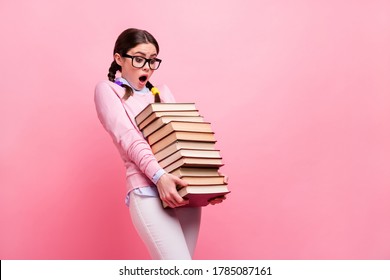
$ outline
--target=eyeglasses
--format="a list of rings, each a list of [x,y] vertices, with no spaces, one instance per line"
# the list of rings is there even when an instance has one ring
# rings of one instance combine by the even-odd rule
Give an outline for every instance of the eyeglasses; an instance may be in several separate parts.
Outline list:
[[[157,70],[159,67],[162,60],[157,58],[153,58],[147,59],[143,57],[139,56],[133,56],[126,54],[121,55],[124,57],[131,58],[132,60],[132,66],[136,68],[143,68],[147,62],[151,70]]]

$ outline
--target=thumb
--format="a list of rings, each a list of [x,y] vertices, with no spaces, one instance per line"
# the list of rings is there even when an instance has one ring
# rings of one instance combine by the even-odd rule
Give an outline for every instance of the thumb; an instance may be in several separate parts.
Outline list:
[[[175,184],[183,187],[187,186],[188,184],[187,182],[183,180],[178,177],[175,176],[174,178]]]

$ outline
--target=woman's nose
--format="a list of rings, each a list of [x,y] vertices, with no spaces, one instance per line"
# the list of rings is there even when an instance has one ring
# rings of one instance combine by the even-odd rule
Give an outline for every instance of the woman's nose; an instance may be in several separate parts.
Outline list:
[[[147,70],[147,71],[151,70],[149,63],[149,60],[148,63],[147,61],[143,67],[143,70]]]

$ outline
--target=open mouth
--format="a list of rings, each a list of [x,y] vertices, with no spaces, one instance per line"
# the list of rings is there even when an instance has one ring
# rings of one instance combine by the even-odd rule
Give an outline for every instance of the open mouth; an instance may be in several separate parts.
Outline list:
[[[147,76],[146,75],[142,75],[144,76],[139,77],[139,79],[141,82],[145,82],[147,80]]]

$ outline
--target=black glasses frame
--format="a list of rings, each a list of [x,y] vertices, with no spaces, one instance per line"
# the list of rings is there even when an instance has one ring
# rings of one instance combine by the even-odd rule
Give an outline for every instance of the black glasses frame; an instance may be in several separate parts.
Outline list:
[[[141,56],[132,56],[127,54],[123,54],[122,56],[127,58],[131,58],[132,59],[132,63],[133,67],[138,68],[142,68],[148,63],[150,69],[155,70],[157,70],[159,67],[162,61],[161,59],[156,58],[152,58],[148,59]],[[135,66],[134,63],[134,58],[141,58],[145,60],[144,64],[141,66]],[[153,61],[153,60],[158,62],[158,66],[156,68],[152,68],[150,62]]]

